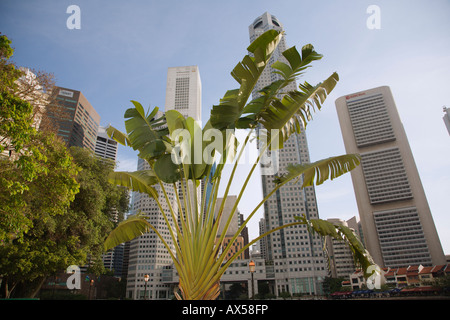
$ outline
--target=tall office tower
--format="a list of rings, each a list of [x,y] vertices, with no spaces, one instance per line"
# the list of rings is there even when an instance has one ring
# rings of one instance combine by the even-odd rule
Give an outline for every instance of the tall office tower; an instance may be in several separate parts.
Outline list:
[[[222,234],[225,226],[231,214],[232,209],[235,204],[237,200],[237,196],[233,195],[229,195],[226,200],[224,206],[219,226],[218,231],[218,235]],[[237,231],[239,227],[239,215],[240,213],[237,207],[231,219],[231,221],[226,234],[229,235],[234,235]],[[219,211],[223,201],[223,198],[217,197],[216,205],[215,210],[214,216],[216,221]]]
[[[185,118],[192,117],[196,122],[201,122],[201,82],[198,66],[182,66],[180,67],[172,67],[168,68],[166,90],[165,111],[174,110],[178,110]],[[194,205],[194,187],[192,182],[188,182],[191,199],[192,209],[195,210]],[[181,188],[181,184],[179,184],[179,192],[183,213],[184,211],[183,190]],[[197,195],[198,199],[201,199],[201,192],[202,188],[197,188]],[[188,194],[186,189],[184,190],[184,194]],[[201,202],[199,201],[199,207]]]
[[[172,67],[168,69],[167,78],[166,94],[165,111],[176,109],[178,111],[185,117],[191,117],[197,121],[201,121],[201,82],[198,66],[183,66],[181,67]]]
[[[383,86],[339,97],[336,101],[336,106],[344,142],[347,153],[359,153],[362,158],[361,165],[351,172],[354,189],[366,246],[377,264],[386,267],[398,267],[421,264],[427,266],[445,264],[445,258],[413,156],[391,92],[389,87]]]
[[[102,158],[109,159],[116,161],[117,156],[118,146],[117,142],[115,140],[110,138],[106,133],[106,129],[105,127],[99,126],[97,136],[95,148],[95,154]]]
[[[264,237],[258,241],[258,247],[262,258],[267,261],[268,260],[267,251],[267,237]],[[266,226],[265,219],[263,218],[261,218],[259,222],[259,234],[260,236],[264,234],[267,231]]]
[[[144,299],[145,290],[148,299],[168,299],[171,293],[169,285],[163,283],[164,271],[172,265],[172,259],[160,239],[154,233],[150,232],[130,242],[127,287],[127,297],[135,299]],[[198,67],[193,66],[177,67],[168,69],[166,93],[165,111],[176,109],[185,117],[191,116],[197,121],[201,121],[201,85]],[[144,194],[133,193],[132,207],[135,214],[140,211],[150,216],[149,222],[157,228],[175,254],[174,244],[163,216],[155,201]],[[179,211],[175,193],[172,185],[165,185],[169,200],[177,216]],[[169,207],[159,186],[155,186],[162,206],[165,212],[169,214]],[[148,163],[142,159],[138,159],[138,170],[150,169]],[[168,214],[169,223],[175,233],[175,224],[180,221],[172,221],[172,217]],[[150,275],[146,291],[145,289],[144,274]],[[178,187],[181,202],[183,205],[181,183]],[[188,185],[193,195],[194,186]],[[158,112],[156,118],[162,117],[162,112]],[[201,188],[197,188],[199,198],[201,195]]]
[[[170,287],[162,282],[164,270],[173,263],[170,254],[159,237],[152,231],[130,241],[127,283],[127,297],[138,300],[143,299],[145,291],[147,299],[168,299],[170,295]],[[143,193],[133,192],[132,209],[133,214],[140,212],[148,216],[148,221],[157,228],[175,255],[175,246],[168,227],[160,210],[154,199]],[[171,229],[175,232],[175,225],[178,221],[173,221],[169,210],[169,206],[159,185],[154,185],[155,189],[159,196],[159,201],[167,216]],[[175,194],[172,185],[165,185],[168,197],[173,209],[176,214],[178,213],[178,208]],[[138,170],[149,170],[150,168],[147,162],[139,158],[138,161]],[[144,277],[147,273],[149,277],[146,288],[145,287]]]
[[[237,196],[233,195],[229,195],[226,199],[223,210],[218,230],[218,237],[223,234],[225,226],[231,215],[230,223],[225,235],[222,245],[223,248],[227,246],[235,234],[238,230],[240,226],[240,213],[238,207],[235,211],[231,217],[232,208],[235,204],[237,200]],[[228,259],[245,245],[244,238],[241,233],[235,240],[232,245],[231,249],[228,253],[226,259]],[[222,205],[223,199],[218,197],[217,200],[214,215],[215,219],[217,219],[221,205]],[[238,259],[244,259],[245,255],[243,251],[243,253],[239,255]]]
[[[110,138],[106,133],[106,127],[99,126],[98,130],[96,143],[95,148],[95,155],[103,159],[113,160],[115,165],[115,163],[117,156],[118,145],[116,141]],[[103,263],[105,268],[110,270],[114,270],[114,274],[117,278],[122,276],[122,269],[124,248],[124,244],[120,244],[113,249],[109,251],[102,256]],[[111,212],[113,218],[112,219],[113,222],[117,223],[119,219],[117,209]]]
[[[49,114],[49,118],[54,120],[58,127],[58,135],[66,142],[67,146],[75,146],[87,148],[94,152],[97,138],[97,134],[100,120],[100,116],[92,106],[83,94],[79,91],[60,87],[56,87],[55,90],[57,104],[60,108],[61,113],[57,114]]]
[[[246,225],[242,230],[240,234],[243,238],[243,240],[244,246],[248,244],[249,243],[249,239],[248,228]],[[241,227],[245,220],[243,214],[239,214],[239,227]],[[244,259],[249,259],[250,255],[250,251],[248,247],[244,252]]]
[[[446,126],[447,130],[450,136],[450,108],[448,108],[444,106],[443,109],[444,114],[443,119],[444,122]]]
[[[322,239],[316,235],[308,233],[305,226],[296,226],[289,228],[283,229],[267,237],[267,259],[273,261],[275,270],[275,289],[277,293],[287,291],[294,293],[311,293],[320,294],[322,289],[321,280],[327,276],[327,266],[322,246]],[[301,189],[300,184],[292,183],[287,184],[278,190],[264,205],[264,214],[266,229],[269,230],[294,221],[294,216],[299,216],[304,214],[309,218],[318,218],[318,213],[314,186]],[[288,163],[303,163],[310,162],[306,136],[303,131],[301,134],[293,134],[285,143],[283,149],[278,151],[279,168],[282,174]],[[273,16],[266,12],[255,20],[249,27],[250,42],[254,41],[258,36],[270,29],[283,30],[282,24]],[[255,99],[260,90],[274,81],[281,79],[280,75],[274,73],[272,68],[267,67],[262,74],[256,85],[252,94]],[[282,52],[288,48],[284,36],[270,59],[269,66],[278,60],[283,60]],[[262,175],[263,197],[275,188],[274,175]],[[297,89],[296,84],[292,83],[284,89],[286,92]]]

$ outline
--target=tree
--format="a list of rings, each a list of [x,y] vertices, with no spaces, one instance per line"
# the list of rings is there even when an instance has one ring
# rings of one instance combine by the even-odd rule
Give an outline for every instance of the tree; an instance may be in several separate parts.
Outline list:
[[[39,176],[48,174],[46,163],[47,152],[45,148],[45,140],[50,138],[44,133],[38,132],[37,128],[42,121],[42,114],[46,106],[46,93],[51,87],[51,75],[41,72],[36,76],[29,72],[27,73],[17,68],[10,59],[14,51],[10,46],[11,42],[6,36],[0,34],[0,163],[0,198],[1,202],[0,211],[0,241],[4,242],[13,239],[22,237],[31,227],[34,213],[26,209],[26,204],[23,194],[29,190],[29,184]]]
[[[11,218],[15,215],[27,220],[27,230],[19,237],[15,237],[0,246],[0,273],[3,277],[2,285],[4,297],[8,298],[17,286],[19,296],[32,296],[36,293],[35,288],[41,285],[46,276],[57,270],[65,269],[69,265],[81,262],[83,256],[78,244],[77,237],[69,233],[70,226],[67,222],[67,215],[69,206],[79,189],[76,178],[79,168],[72,162],[72,158],[63,143],[51,133],[39,132],[33,139],[34,147],[39,148],[45,160],[39,163],[42,173],[36,176],[31,182],[27,182],[27,190],[20,194],[19,203],[11,213]],[[15,202],[2,197],[2,203],[10,206]],[[27,293],[20,287],[21,283],[27,283]],[[6,160],[5,165],[10,163]]]
[[[107,178],[114,165],[96,157],[88,150],[72,146],[69,152],[62,141],[56,140],[52,133],[47,133],[47,137],[43,142],[47,159],[46,166],[52,170],[47,170],[48,174],[39,176],[29,184],[29,190],[23,194],[26,210],[33,212],[32,226],[20,240],[16,239],[0,247],[0,272],[3,276],[3,291],[5,297],[10,297],[13,291],[16,297],[32,297],[36,295],[45,279],[56,272],[64,270],[70,265],[84,265],[89,264],[91,273],[101,274],[104,270],[102,261],[103,241],[113,227],[113,215],[122,214],[128,210],[128,191],[108,183]]]
[[[127,109],[124,115],[126,134],[112,127],[107,128],[107,133],[118,142],[139,151],[139,157],[147,161],[152,169],[133,172],[116,172],[110,175],[110,182],[150,195],[159,207],[167,225],[175,248],[171,248],[155,226],[151,225],[144,215],[138,215],[121,223],[108,237],[105,243],[105,250],[148,232],[153,232],[160,238],[171,256],[179,277],[179,292],[175,295],[181,299],[215,299],[220,293],[219,281],[228,266],[245,250],[261,238],[286,227],[303,224],[312,232],[316,232],[323,236],[329,235],[347,242],[355,257],[365,270],[374,262],[355,234],[348,228],[318,219],[308,220],[304,217],[296,217],[296,221],[271,230],[252,241],[227,260],[227,255],[234,241],[259,208],[281,187],[291,181],[299,181],[304,187],[338,177],[356,167],[360,161],[359,155],[342,155],[307,164],[294,164],[289,166],[284,174],[279,176],[276,187],[255,207],[225,248],[220,247],[232,218],[252,174],[266,151],[281,148],[290,135],[304,130],[314,110],[319,109],[338,81],[338,74],[334,73],[324,81],[315,86],[305,82],[299,86],[299,90],[292,91],[279,98],[281,90],[303,73],[312,61],[319,60],[322,56],[314,51],[313,45],[305,45],[299,53],[294,46],[282,53],[287,62],[275,62],[272,66],[283,78],[262,89],[259,97],[247,102],[258,79],[284,34],[271,29],[256,39],[248,48],[249,54],[234,68],[231,74],[241,86],[237,89],[227,91],[219,104],[212,107],[210,119],[202,129],[191,117],[186,119],[176,110],[167,111],[163,118],[156,118],[158,107],[146,113],[140,103],[132,101],[134,108]],[[244,149],[256,130],[261,143],[260,154],[248,174],[229,217],[225,222],[224,233],[218,234],[219,224],[223,219],[224,199],[216,217],[214,214],[218,190],[225,161],[219,162],[214,173],[210,178],[214,158],[231,159],[234,165],[223,196],[226,200]],[[205,191],[197,200],[197,192],[189,192],[189,188],[180,188],[188,191],[181,198],[178,194],[178,186],[190,183],[196,188],[203,178],[213,184],[212,195],[207,199]],[[166,189],[171,189],[170,184],[177,199],[178,208],[189,208],[185,211],[176,212],[170,204]],[[236,129],[246,129],[248,134],[243,144],[238,150],[234,135]],[[169,206],[168,213],[163,208],[153,185],[159,185]],[[168,217],[177,222],[178,215],[181,223],[171,229]]]
[[[345,291],[343,290],[342,289],[342,282],[345,281],[345,278],[341,277],[337,278],[327,277],[324,279],[324,283],[323,285],[324,289],[324,293],[328,295],[337,291]]]
[[[123,220],[123,215],[128,209],[129,198],[128,197],[128,190],[122,187],[112,185],[108,181],[108,176],[112,172],[115,165],[113,161],[99,158],[95,156],[90,150],[78,147],[71,147],[70,152],[74,159],[74,162],[82,169],[77,176],[77,180],[80,185],[80,190],[71,203],[69,213],[67,218],[70,222],[70,233],[78,237],[80,244],[85,247],[85,254],[89,257],[91,271],[98,274],[104,271],[102,260],[103,248],[103,243],[105,238],[114,227],[114,220],[119,220],[115,215],[120,215]]]
[[[96,158],[86,150],[73,149],[69,152],[63,141],[56,136],[48,125],[43,125],[45,113],[50,107],[49,95],[52,91],[52,76],[44,72],[32,73],[20,70],[10,61],[13,51],[10,45],[11,41],[5,36],[0,36],[0,228],[0,271],[3,296],[34,296],[47,276],[65,269],[72,264],[85,266],[88,256],[93,262],[93,271],[98,273],[102,271],[101,257],[104,239],[114,226],[110,216],[117,214],[122,217],[128,206],[128,192],[122,188],[111,185],[107,180],[108,173],[113,171],[114,164]]]

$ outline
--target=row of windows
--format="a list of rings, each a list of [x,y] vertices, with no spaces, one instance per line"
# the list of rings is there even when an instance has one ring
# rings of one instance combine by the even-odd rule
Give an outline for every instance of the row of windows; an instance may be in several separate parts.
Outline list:
[[[429,250],[424,235],[417,209],[414,206],[409,208],[401,208],[384,211],[374,212],[374,218],[376,227],[380,242],[380,245],[384,261],[387,266],[401,266],[404,261],[417,261],[423,264],[429,263]]]
[[[393,148],[380,151],[362,154],[362,159],[361,163],[366,182],[366,185],[371,204],[375,204],[380,203],[399,200],[409,199],[413,197],[400,152],[398,148]]]
[[[348,109],[356,142],[358,147],[362,147],[385,142],[395,140],[395,137],[384,100],[382,94],[377,95],[361,99],[351,102],[347,102]]]

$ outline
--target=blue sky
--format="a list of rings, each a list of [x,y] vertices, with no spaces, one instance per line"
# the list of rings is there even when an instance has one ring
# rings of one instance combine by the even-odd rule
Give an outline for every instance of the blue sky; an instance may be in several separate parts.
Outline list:
[[[307,131],[311,159],[316,160],[345,152],[334,103],[339,96],[382,85],[390,86],[409,140],[445,253],[450,253],[450,217],[449,213],[450,177],[450,138],[442,120],[442,105],[450,106],[450,2],[445,0],[421,1],[333,0],[312,1],[286,0],[268,1],[264,0],[118,1],[53,1],[1,0],[0,5],[0,32],[11,38],[15,52],[13,59],[18,65],[54,73],[58,85],[82,91],[100,115],[102,125],[112,124],[123,130],[123,113],[130,105],[130,100],[138,100],[145,106],[158,106],[164,108],[167,67],[198,64],[202,81],[203,121],[208,119],[211,106],[217,103],[226,90],[239,86],[229,74],[233,67],[246,54],[245,50],[249,43],[248,27],[258,16],[267,11],[276,16],[285,27],[288,46],[301,46],[310,42],[325,57],[315,64],[300,81],[320,82],[336,70],[340,76],[340,81],[320,112],[316,114]],[[320,218],[336,217],[346,219],[358,214],[350,174],[316,188]],[[256,174],[240,208],[244,215],[248,214],[261,194],[260,177]],[[81,8],[81,29],[68,30],[66,8],[73,3]],[[119,148],[120,169],[135,170],[137,160],[131,149]],[[371,16],[365,11],[372,3],[380,7],[381,29],[369,30],[365,21]],[[251,236],[256,235],[260,211],[250,228]],[[232,192],[237,193],[239,183]]]

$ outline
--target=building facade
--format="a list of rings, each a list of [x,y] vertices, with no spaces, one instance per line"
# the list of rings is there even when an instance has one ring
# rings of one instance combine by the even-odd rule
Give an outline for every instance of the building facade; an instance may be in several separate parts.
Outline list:
[[[445,263],[444,255],[412,153],[391,92],[389,87],[383,86],[343,96],[336,100],[336,106],[344,142],[347,153],[359,153],[362,158],[361,165],[351,172],[352,179],[366,246],[378,265],[388,267],[403,267],[420,264],[426,266]]]
[[[315,293],[320,295],[322,288],[321,283],[323,278],[327,276],[327,265],[321,238],[308,232],[305,226],[294,226],[269,235],[263,243],[266,260],[273,262],[275,279],[275,293],[286,291],[292,294]],[[308,219],[319,217],[314,186],[301,189],[300,184],[290,182],[278,190],[264,205],[264,219],[266,231],[294,221],[294,217],[305,214]],[[278,162],[279,170],[276,174],[283,173],[284,168],[291,163],[305,163],[310,162],[308,146],[305,131],[299,134],[293,134],[284,144],[284,148],[278,151]],[[270,29],[282,31],[283,27],[276,17],[266,12],[255,20],[249,27],[250,42],[254,41],[258,36]],[[281,79],[280,75],[273,72],[272,68],[266,67],[256,85],[252,94],[253,98],[258,97],[258,91],[275,81]],[[285,59],[281,53],[287,49],[285,36],[283,36],[277,48],[272,55],[268,65],[272,65],[276,61]],[[262,174],[263,197],[275,188],[274,174]],[[295,82],[284,88],[285,92],[297,89]]]
[[[147,299],[168,299],[170,296],[170,286],[163,282],[164,270],[172,264],[171,256],[164,245],[161,239],[152,231],[149,232],[131,241],[130,240],[126,296],[129,298],[139,300],[144,298],[145,292]],[[147,195],[139,192],[133,192],[132,203],[132,214],[141,213],[149,217],[148,219],[149,223],[156,227],[170,248],[175,255],[175,245],[163,216],[155,200]],[[172,185],[165,185],[170,204],[177,215],[178,208],[175,194]],[[170,212],[169,205],[159,185],[155,185],[156,192],[158,193],[160,203],[163,209],[166,213]],[[138,170],[150,170],[149,164],[146,161],[138,158]],[[167,214],[171,229],[175,231],[177,221],[173,221],[171,215]],[[149,281],[145,284],[144,277],[147,273],[149,276]]]
[[[57,134],[64,140],[68,147],[75,146],[86,148],[94,152],[95,150],[100,119],[99,115],[83,94],[79,91],[71,89],[59,87],[55,87],[56,100],[61,112],[58,114],[49,114],[49,118],[53,119],[57,124],[58,130]]]
[[[112,160],[114,166],[117,158],[118,145],[117,142],[109,137],[106,132],[106,127],[99,126],[98,130],[96,143],[95,148],[95,155],[102,159]],[[114,276],[118,277],[122,277],[123,269],[123,264],[125,243],[122,243],[106,253],[102,257],[103,263],[105,268],[114,271]],[[111,212],[113,222],[117,223],[119,219],[117,209]]]
[[[158,236],[153,232],[149,232],[135,239],[130,242],[127,283],[127,297],[138,300],[146,298],[155,300],[172,298],[173,293],[173,284],[171,280],[173,269],[171,256]],[[177,110],[185,117],[191,116],[197,121],[201,121],[201,85],[198,67],[194,66],[182,67],[169,68],[167,80],[165,111],[172,110]],[[155,201],[147,195],[134,192],[132,199],[132,209],[134,214],[141,212],[149,216],[149,222],[156,227],[175,255],[175,246],[168,227],[160,210]],[[167,214],[171,229],[175,230],[175,224],[180,224],[178,217],[179,210],[175,192],[173,186],[164,184],[170,203],[175,213],[177,221],[173,221],[171,215]],[[166,213],[170,212],[168,203],[159,185],[154,185],[163,209]],[[142,159],[138,159],[138,170],[150,170],[148,163]],[[178,185],[178,191],[181,203],[183,203],[181,184]],[[147,273],[150,279],[145,284],[144,277]],[[189,184],[191,194],[193,194],[193,185]],[[162,117],[162,112],[158,112],[156,118]],[[201,196],[201,188],[198,188],[198,196]],[[185,208],[179,208],[184,212]],[[205,183],[204,188],[209,186]]]
[[[196,121],[201,121],[201,94],[202,90],[199,70],[197,66],[184,66],[180,67],[172,67],[168,68],[167,78],[166,93],[165,111],[172,110],[177,110],[186,118],[191,117]]]
[[[115,162],[117,158],[118,145],[116,141],[108,136],[106,132],[106,127],[99,126],[97,136],[95,148],[95,154],[101,158],[113,160]]]

